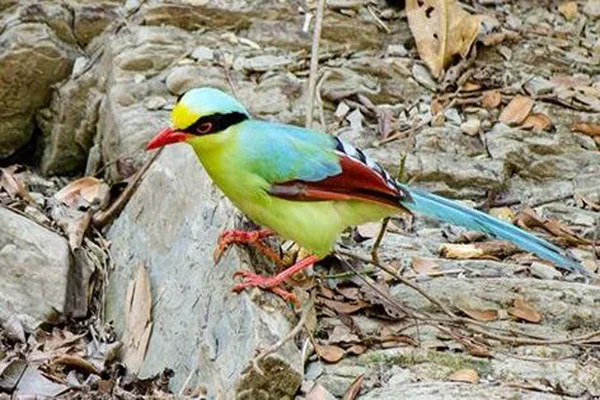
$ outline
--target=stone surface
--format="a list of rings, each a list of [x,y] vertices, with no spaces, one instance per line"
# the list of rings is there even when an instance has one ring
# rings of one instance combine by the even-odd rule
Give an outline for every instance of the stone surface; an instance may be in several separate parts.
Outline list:
[[[76,54],[71,47],[63,43],[47,25],[40,23],[22,23],[7,27],[0,34],[0,92],[0,159],[11,155],[31,139],[34,127],[33,117],[36,110],[48,104],[50,100],[52,85],[68,76]]]
[[[116,267],[111,276],[108,292],[107,314],[114,322],[118,333],[123,334],[123,312],[127,287],[139,263],[146,265],[150,275],[153,303],[152,319],[154,324],[140,376],[146,377],[159,373],[166,367],[174,369],[173,390],[178,391],[188,376],[192,377],[188,387],[203,384],[207,386],[210,397],[233,398],[235,393],[246,398],[262,398],[266,392],[278,398],[291,398],[301,384],[300,352],[291,341],[259,365],[267,372],[268,380],[251,371],[243,376],[243,371],[258,349],[265,348],[279,340],[291,326],[282,313],[282,303],[271,295],[259,295],[255,303],[247,292],[238,295],[231,292],[231,274],[238,268],[251,268],[236,250],[231,249],[217,266],[212,258],[218,232],[232,226],[236,218],[230,205],[212,184],[199,165],[190,147],[181,145],[165,149],[109,232]]]
[[[10,210],[0,207],[0,320],[5,320],[15,314],[30,330],[42,323],[55,321],[65,310],[69,274],[71,266],[71,258],[67,241],[61,236]]]

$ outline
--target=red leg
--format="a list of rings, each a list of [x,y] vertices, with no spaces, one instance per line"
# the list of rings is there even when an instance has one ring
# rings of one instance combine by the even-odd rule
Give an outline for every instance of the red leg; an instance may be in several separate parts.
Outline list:
[[[274,235],[274,233],[267,229],[258,230],[249,232],[238,230],[227,230],[221,233],[218,239],[218,243],[213,256],[215,261],[218,262],[218,261],[228,247],[233,244],[247,244],[255,247],[262,253],[274,261],[279,265],[283,265],[283,262],[278,254],[275,252],[268,246],[261,242],[263,238]]]
[[[298,262],[275,276],[263,276],[244,270],[237,271],[234,275],[234,277],[242,277],[243,281],[234,285],[232,289],[235,292],[240,292],[249,287],[257,287],[263,290],[268,290],[278,295],[287,301],[295,300],[295,296],[279,287],[279,285],[301,270],[313,264],[320,259],[316,256],[309,256]]]

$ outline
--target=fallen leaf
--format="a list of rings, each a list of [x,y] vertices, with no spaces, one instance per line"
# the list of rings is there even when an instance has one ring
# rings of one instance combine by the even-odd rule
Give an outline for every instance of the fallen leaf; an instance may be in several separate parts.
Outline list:
[[[458,309],[471,318],[476,320],[484,322],[493,321],[498,319],[498,315],[497,310],[493,309],[482,309],[482,310],[470,308],[469,307],[457,305]]]
[[[100,371],[92,364],[86,360],[81,357],[74,355],[69,355],[65,354],[57,357],[52,360],[54,363],[71,367],[89,374],[100,374]]]
[[[26,341],[25,332],[23,326],[21,322],[16,315],[17,314],[12,314],[2,325],[2,327],[6,336],[13,341],[21,343],[25,343]]]
[[[58,384],[48,379],[36,369],[30,366],[28,366],[19,381],[14,394],[16,398],[24,398],[28,396],[39,396],[45,398],[55,398],[69,389],[67,385]]]
[[[344,302],[322,298],[323,299],[319,299],[319,302],[324,305],[333,310],[337,313],[346,314],[351,314],[356,312],[367,307],[368,307],[368,303],[361,300],[350,302]]]
[[[108,187],[103,181],[94,177],[83,177],[72,182],[63,188],[54,195],[54,198],[59,201],[70,207],[76,206],[81,198],[88,204],[94,204],[103,203],[105,198],[108,196]]]
[[[336,291],[341,294],[345,297],[350,300],[358,300],[360,297],[360,292],[359,288],[355,287],[339,287],[335,289],[337,290]]]
[[[512,99],[502,112],[499,117],[499,121],[508,125],[517,125],[522,123],[526,119],[530,112],[532,108],[534,103],[533,99],[527,96],[517,95]]]
[[[488,358],[492,357],[492,356],[488,347],[482,344],[473,342],[471,341],[466,341],[462,342],[464,346],[466,351],[471,355],[477,357],[483,357]]]
[[[0,391],[3,391],[11,393],[15,389],[27,367],[27,361],[23,359],[17,358],[11,358],[13,359],[5,360],[7,359],[0,360]]]
[[[477,83],[471,81],[467,81],[462,87],[462,91],[468,92],[469,91],[476,91],[481,89],[481,85]]]
[[[501,94],[498,90],[491,90],[484,92],[484,93],[482,97],[482,104],[485,108],[490,109],[494,109],[498,107],[501,103],[502,99],[502,95]]]
[[[571,21],[575,19],[576,18],[578,13],[578,9],[577,2],[573,1],[568,1],[570,2],[565,2],[560,4],[558,7],[558,11],[564,16],[567,21]]]
[[[357,231],[360,236],[365,239],[369,239],[377,237],[380,231],[382,226],[380,222],[372,222],[363,224],[357,226]]]
[[[364,379],[364,374],[359,374],[349,386],[345,392],[342,398],[342,400],[355,400],[358,395],[361,389],[361,386]]]
[[[533,307],[526,303],[522,296],[517,296],[513,302],[513,306],[507,309],[507,312],[514,317],[528,322],[534,323],[538,323],[543,319],[540,313],[536,311]]]
[[[577,121],[579,122],[574,122],[570,125],[570,129],[572,132],[576,132],[584,134],[591,136],[600,136],[600,124],[582,121]]]
[[[499,240],[490,240],[490,241],[467,244],[452,244],[448,243],[444,244],[440,247],[440,255],[443,257],[453,259],[494,259],[507,257],[519,251],[519,248],[511,243]]]
[[[492,208],[489,210],[489,214],[497,218],[511,223],[515,216],[513,211],[508,207],[498,207],[496,208]]]
[[[541,228],[555,236],[560,238],[573,245],[592,244],[589,240],[578,235],[568,227],[556,220],[550,218],[545,219],[537,215],[533,209],[527,207],[519,212],[516,217],[516,224],[523,228]]]
[[[479,381],[479,377],[477,371],[470,369],[461,369],[452,373],[448,378],[448,380],[452,381],[472,383],[476,383]]]
[[[439,263],[432,259],[428,258],[417,257],[413,257],[412,262],[412,267],[418,274],[422,274],[427,275],[433,272],[439,272]]]
[[[153,324],[151,320],[152,294],[151,296],[150,279],[146,267],[140,263],[134,278],[129,284],[126,296],[125,307],[125,330],[123,336],[123,363],[127,366],[129,371],[134,374],[138,373],[144,360]]]
[[[363,345],[359,344],[355,344],[350,347],[346,349],[346,353],[349,354],[360,355],[364,353],[367,349],[367,347]]]
[[[29,203],[33,203],[34,201],[27,190],[25,186],[22,182],[13,172],[17,169],[14,167],[9,167],[7,168],[0,168],[1,177],[0,184],[0,189],[4,189],[8,194],[12,198],[20,198],[29,202]]]
[[[317,344],[315,350],[319,357],[326,361],[330,363],[335,363],[342,359],[346,352],[341,348],[337,346],[333,345],[321,345]]]
[[[460,55],[463,59],[467,56],[478,34],[480,25],[480,16],[470,14],[461,7],[457,1],[453,0],[407,0],[405,7],[410,28],[415,40],[420,57],[428,67],[435,78],[440,78],[442,72],[455,55]]]
[[[542,113],[531,113],[525,120],[521,126],[522,129],[530,129],[536,132],[540,132],[545,130],[552,126],[552,122],[548,116]]]

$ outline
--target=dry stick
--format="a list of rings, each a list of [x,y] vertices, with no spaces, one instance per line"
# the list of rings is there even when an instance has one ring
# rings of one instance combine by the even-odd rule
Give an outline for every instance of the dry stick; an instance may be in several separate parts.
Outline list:
[[[325,0],[319,0],[317,7],[316,17],[312,43],[311,48],[311,55],[309,79],[309,97],[305,125],[308,129],[312,127],[316,84],[318,69],[318,61],[319,47],[322,25],[325,4]]]
[[[135,174],[130,182],[114,203],[106,210],[96,213],[93,217],[92,221],[94,226],[101,228],[107,224],[120,213],[136,190],[143,176],[161,153],[163,148],[161,148],[153,154],[151,158],[145,162],[139,170]]]
[[[419,293],[428,300],[432,303],[436,305],[448,316],[454,319],[458,317],[448,309],[445,305],[435,298],[431,296],[418,286],[414,284],[407,279],[398,274],[396,271],[389,267],[380,263],[376,263],[368,257],[351,251],[340,248],[336,248],[336,252],[340,254],[360,260],[369,263],[371,263],[376,266],[393,276],[401,282]]]
[[[297,324],[286,336],[263,352],[251,360],[252,368],[256,370],[259,374],[265,376],[264,371],[259,367],[258,363],[266,357],[280,349],[284,345],[295,337],[305,325],[310,311],[314,304],[313,300],[311,299],[302,311],[301,318]]]

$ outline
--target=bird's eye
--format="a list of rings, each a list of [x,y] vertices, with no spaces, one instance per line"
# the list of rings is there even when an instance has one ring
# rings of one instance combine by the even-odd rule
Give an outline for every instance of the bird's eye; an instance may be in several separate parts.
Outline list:
[[[204,122],[197,127],[197,133],[201,134],[205,134],[211,131],[213,126],[212,123],[208,122]]]

